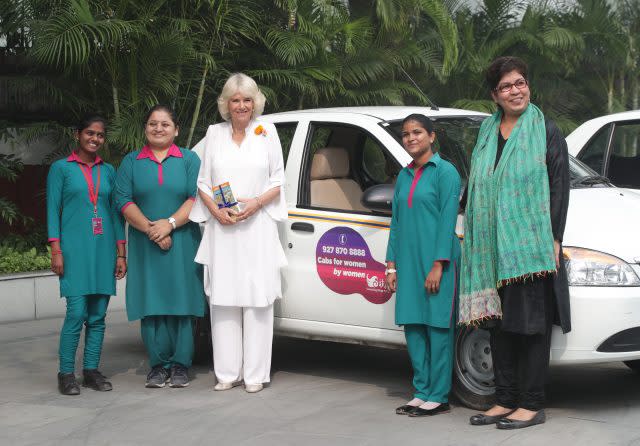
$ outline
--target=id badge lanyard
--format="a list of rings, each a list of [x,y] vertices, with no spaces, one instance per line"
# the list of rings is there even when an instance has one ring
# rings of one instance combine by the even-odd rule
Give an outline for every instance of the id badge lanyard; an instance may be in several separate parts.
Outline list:
[[[98,217],[97,206],[100,183],[100,165],[97,166],[97,182],[94,189],[91,172],[91,168],[87,166],[86,170],[80,163],[78,165],[82,172],[88,187],[89,198],[91,203],[93,206],[93,216],[91,220],[92,225],[93,235],[99,235],[103,234],[102,218]]]

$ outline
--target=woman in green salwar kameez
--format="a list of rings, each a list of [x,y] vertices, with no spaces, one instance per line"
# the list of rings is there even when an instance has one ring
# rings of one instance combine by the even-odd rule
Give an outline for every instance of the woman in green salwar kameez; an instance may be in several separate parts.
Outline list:
[[[396,293],[396,324],[404,326],[406,341],[414,372],[413,385],[415,389],[414,398],[406,404],[396,409],[396,413],[413,417],[438,414],[449,411],[448,396],[451,386],[457,295],[457,272],[460,254],[460,243],[455,233],[460,187],[460,177],[455,167],[431,150],[435,135],[432,121],[423,115],[413,114],[404,119],[402,130],[402,143],[414,161],[399,173],[395,187],[392,218],[387,253],[387,286]]]

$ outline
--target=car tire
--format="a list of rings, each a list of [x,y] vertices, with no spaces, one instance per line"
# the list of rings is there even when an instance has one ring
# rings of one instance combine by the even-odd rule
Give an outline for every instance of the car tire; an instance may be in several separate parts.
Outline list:
[[[624,361],[624,364],[632,370],[636,372],[640,373],[640,360],[632,360],[630,361]]]
[[[212,364],[212,344],[211,331],[210,318],[208,314],[204,314],[206,316],[195,318],[193,334],[194,344],[194,348],[193,363],[199,365],[208,365]]]
[[[462,327],[457,330],[456,336],[453,384],[452,392],[461,403],[470,408],[478,410],[485,410],[495,404],[495,394],[494,377],[488,331],[480,328],[470,327]]]

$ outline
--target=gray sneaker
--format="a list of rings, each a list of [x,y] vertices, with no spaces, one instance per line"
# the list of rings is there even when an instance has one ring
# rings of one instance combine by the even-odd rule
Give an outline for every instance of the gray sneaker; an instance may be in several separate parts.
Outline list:
[[[179,388],[186,387],[190,384],[188,374],[188,369],[180,364],[176,364],[171,367],[171,376],[169,386],[173,388]]]
[[[150,388],[161,388],[165,387],[165,383],[169,378],[169,372],[162,365],[153,367],[147,376],[145,387]]]

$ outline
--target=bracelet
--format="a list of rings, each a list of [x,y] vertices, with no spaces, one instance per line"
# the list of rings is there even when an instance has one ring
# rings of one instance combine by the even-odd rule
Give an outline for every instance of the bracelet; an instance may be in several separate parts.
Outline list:
[[[117,258],[122,258],[126,260],[127,257],[124,255],[117,255]]]
[[[62,251],[60,250],[56,250],[58,251],[51,251],[51,255],[61,255],[62,253]]]
[[[257,196],[255,197],[254,197],[258,204],[261,209],[263,206],[262,202],[260,201],[258,196]]]
[[[390,273],[395,273],[398,271],[394,268],[389,268],[385,269],[385,275],[392,274]]]

